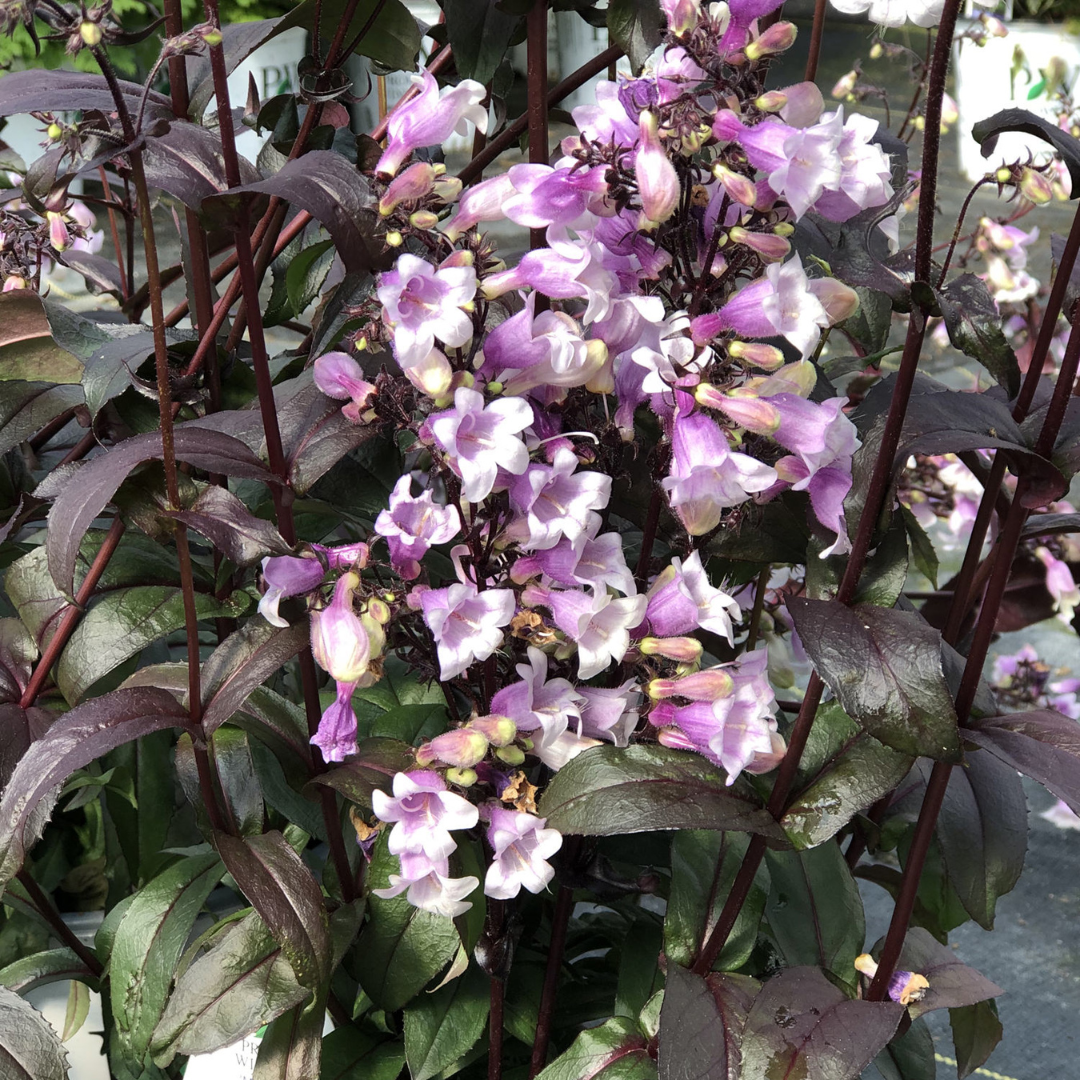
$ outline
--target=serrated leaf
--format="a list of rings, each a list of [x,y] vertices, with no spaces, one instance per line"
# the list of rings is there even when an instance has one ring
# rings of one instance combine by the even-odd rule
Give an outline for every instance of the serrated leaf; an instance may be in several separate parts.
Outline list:
[[[659,746],[638,745],[620,749],[606,744],[586,750],[561,769],[545,791],[539,812],[552,827],[564,833],[602,836],[658,830],[698,828],[752,832],[782,840],[782,831],[768,812],[737,786],[728,787],[724,774],[698,755]]]
[[[538,1074],[537,1080],[637,1080],[656,1080],[656,1066],[649,1056],[645,1037],[634,1021],[623,1017],[616,1017],[597,1027],[581,1032],[570,1047]]]
[[[57,685],[69,703],[76,704],[94,683],[147,646],[186,625],[182,589],[168,586],[138,586],[113,591],[95,600],[75,629],[61,655],[56,674]],[[237,593],[221,602],[211,595],[196,593],[195,598],[196,615],[200,620],[218,617],[236,617],[249,606],[246,593]]]
[[[474,963],[464,975],[430,994],[420,995],[404,1011],[405,1052],[412,1080],[430,1080],[467,1053],[481,1037],[485,1029],[490,999],[490,978]]]
[[[821,678],[837,696],[844,711],[884,744],[912,756],[922,755],[949,762],[959,761],[960,747],[956,716],[942,671],[939,632],[911,613],[863,605],[848,607],[837,602],[792,599],[788,605],[801,639]]]
[[[0,1074],[7,1080],[67,1080],[68,1074],[67,1056],[55,1031],[45,1018],[27,1002],[6,987],[0,987]]]
[[[286,289],[290,308],[296,317],[302,314],[319,292],[330,270],[334,257],[334,240],[327,240],[317,242],[304,249],[291,262],[286,273]]]
[[[165,1007],[178,961],[194,924],[209,894],[225,871],[216,853],[182,859],[170,867],[135,894],[116,930],[109,965],[112,1012],[120,1041],[135,1060],[141,1061],[148,1051],[153,1033]]]
[[[323,1041],[320,1080],[396,1080],[405,1064],[404,1052],[401,1042],[394,1040],[380,1041],[354,1027],[343,1027],[331,1032]]]
[[[64,947],[44,951],[20,958],[0,970],[0,985],[23,995],[38,987],[65,980],[80,980],[97,988],[97,979],[82,960],[70,948]]]
[[[269,555],[289,555],[293,550],[272,523],[251,513],[242,501],[224,487],[211,484],[199,496],[189,509],[175,512],[174,516],[210,540],[219,551],[239,566],[249,566]]]
[[[1019,392],[1021,377],[1018,361],[1001,327],[1001,317],[984,281],[975,275],[968,273],[959,276],[935,292],[952,344],[963,353],[979,361],[1006,391],[1011,399]]]

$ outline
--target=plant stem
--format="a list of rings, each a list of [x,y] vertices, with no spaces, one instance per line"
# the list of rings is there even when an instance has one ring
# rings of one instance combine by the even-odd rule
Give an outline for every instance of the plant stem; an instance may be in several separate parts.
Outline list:
[[[488,1080],[501,1080],[502,1072],[502,1055],[505,987],[503,979],[492,975],[490,985],[489,1012],[489,1039]]]
[[[122,302],[126,302],[129,298],[128,284],[125,272],[123,253],[121,245],[114,206],[114,202],[108,182],[105,170],[102,165],[98,170],[106,203],[111,235],[120,279],[120,287]]]
[[[816,79],[827,9],[827,0],[815,0],[815,5],[809,52],[804,78],[808,82],[812,82]]]
[[[985,176],[975,183],[968,193],[961,207],[959,215],[937,283],[937,289],[942,286],[958,241],[967,212],[973,198],[980,188],[986,184],[992,182],[993,177]]]
[[[573,908],[573,890],[560,884],[552,916],[552,927],[539,1006],[538,1019],[531,1057],[528,1080],[532,1080],[545,1067],[554,1012],[559,973],[562,965],[570,918]]]
[[[748,653],[753,650],[757,642],[764,605],[764,600],[772,570],[772,563],[765,566],[759,575],[756,584],[754,602],[744,653]]]
[[[24,868],[18,871],[16,877],[28,894],[39,913],[54,930],[58,938],[74,952],[96,978],[101,978],[104,968],[97,956],[84,944],[64,921],[49,899],[28,870]]]

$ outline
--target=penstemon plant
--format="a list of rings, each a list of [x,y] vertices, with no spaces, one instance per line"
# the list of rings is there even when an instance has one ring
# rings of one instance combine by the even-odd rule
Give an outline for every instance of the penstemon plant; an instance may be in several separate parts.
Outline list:
[[[85,1018],[86,988],[100,992],[108,1070],[120,1080],[179,1076],[185,1062],[261,1032],[254,1080],[469,1077],[914,1079],[935,1073],[927,1011],[949,1009],[961,1077],[981,1066],[1001,1036],[993,983],[953,955],[947,934],[969,918],[987,928],[1023,866],[1027,810],[1019,770],[1080,811],[1080,735],[1075,679],[1056,679],[1034,651],[1003,659],[982,678],[994,634],[1052,617],[1075,622],[1078,516],[1064,497],[1080,459],[1074,276],[1080,224],[1054,246],[1056,273],[1048,293],[1027,273],[1021,216],[1080,182],[1072,100],[1060,97],[1060,125],[1011,109],[975,125],[987,153],[1007,130],[1041,137],[1049,153],[990,171],[967,199],[950,239],[935,222],[940,140],[959,1],[835,4],[886,26],[934,27],[925,58],[884,37],[873,48],[910,65],[916,94],[894,131],[850,108],[874,92],[855,67],[827,100],[815,82],[827,7],[817,3],[805,80],[788,85],[775,70],[797,35],[775,0],[610,0],[605,16],[614,44],[553,88],[547,84],[547,0],[496,5],[446,0],[429,61],[371,135],[348,135],[343,62],[358,50],[391,70],[414,65],[420,32],[399,0],[308,0],[287,17],[223,27],[213,0],[196,26],[169,0],[162,51],[144,85],[118,79],[111,53],[144,40],[102,7],[5,0],[2,20],[94,60],[101,74],[24,71],[0,79],[0,113],[37,115],[48,143],[0,204],[0,356],[6,616],[0,620],[0,883],[3,887],[0,1059],[34,1080],[66,1075],[63,1043],[18,993],[47,982],[71,981],[68,1034]],[[312,30],[300,92],[233,108],[227,76],[255,47],[293,25]],[[931,333],[986,367],[990,389],[957,391],[917,370]],[[109,312],[65,309],[49,290],[58,263],[113,300]],[[547,109],[612,67],[553,151]],[[528,111],[505,122],[509,46],[526,40]],[[892,923],[881,942],[867,941],[859,882],[893,895]],[[56,906],[105,910],[92,946],[75,935]],[[472,158],[454,176],[437,148],[455,133],[474,137]],[[1012,216],[967,218],[976,190],[1016,200]],[[236,153],[244,125],[271,132],[256,164]],[[482,178],[527,133],[529,159]],[[178,265],[163,265],[162,230],[180,237]],[[520,256],[497,249],[516,226],[530,243]],[[1005,29],[989,17],[962,31],[968,41]],[[955,551],[959,570],[938,590],[938,566]],[[182,281],[185,298],[167,312],[163,290]],[[282,332],[301,340],[271,356]]]

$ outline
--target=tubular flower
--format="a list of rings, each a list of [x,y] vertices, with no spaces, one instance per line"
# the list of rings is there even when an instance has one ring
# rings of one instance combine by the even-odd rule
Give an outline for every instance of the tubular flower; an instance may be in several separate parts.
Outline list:
[[[527,813],[511,810],[495,805],[489,809],[488,840],[495,856],[487,871],[484,886],[484,893],[492,898],[506,900],[517,896],[522,887],[535,894],[542,892],[554,877],[554,870],[546,860],[560,849],[563,837],[557,830],[545,828],[546,820]]]
[[[502,628],[512,620],[515,605],[514,592],[506,589],[491,589],[480,592],[470,583],[457,583],[446,588],[425,590],[420,597],[424,619],[436,642],[442,680],[446,680],[462,673],[475,661],[487,659],[503,641]]]
[[[277,614],[280,600],[314,591],[322,582],[326,573],[319,560],[289,556],[265,557],[262,561],[263,576],[268,588],[259,601],[258,612],[272,625],[283,628],[290,624]]]
[[[411,494],[412,477],[408,473],[399,479],[390,495],[388,508],[381,511],[375,523],[375,531],[388,540],[392,568],[405,580],[415,579],[420,573],[420,561],[432,545],[447,543],[457,535],[461,526],[458,510],[451,506],[440,506],[435,503],[430,488],[415,498]]]
[[[674,212],[680,196],[681,188],[678,176],[659,138],[657,115],[650,110],[642,110],[639,119],[639,144],[632,158],[645,220],[645,227],[651,229],[667,220]]]
[[[367,671],[371,656],[369,636],[353,610],[353,594],[359,583],[359,576],[349,571],[338,579],[331,604],[327,608],[311,613],[311,648],[317,663],[335,679],[344,683],[356,683]]]

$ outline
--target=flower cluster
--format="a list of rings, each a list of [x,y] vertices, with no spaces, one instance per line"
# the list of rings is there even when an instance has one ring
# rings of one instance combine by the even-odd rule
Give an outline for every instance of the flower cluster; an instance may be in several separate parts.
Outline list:
[[[578,128],[550,165],[520,165],[462,191],[436,166],[410,156],[467,120],[482,127],[481,88],[466,82],[440,92],[430,76],[388,119],[388,142],[373,179],[389,243],[403,249],[356,315],[358,353],[392,355],[396,374],[341,351],[317,358],[313,377],[351,422],[396,428],[407,463],[360,554],[268,561],[264,614],[289,594],[313,593],[312,649],[338,687],[315,740],[330,761],[349,755],[357,728],[350,695],[380,676],[385,645],[443,688],[454,726],[414,751],[417,768],[394,777],[392,796],[376,793],[375,813],[393,826],[388,846],[401,863],[386,892],[443,915],[463,911],[479,878],[452,876],[453,832],[487,826],[486,894],[500,899],[546,887],[561,838],[538,817],[521,768],[557,771],[589,748],[644,741],[703,755],[734,783],[741,773],[773,770],[786,752],[774,715],[767,651],[743,641],[743,610],[712,573],[708,555],[712,539],[750,525],[764,504],[799,491],[825,554],[849,550],[843,508],[858,438],[841,400],[822,391],[812,359],[830,329],[856,312],[855,291],[803,263],[790,247],[796,221],[811,213],[836,223],[891,202],[890,165],[870,120],[825,107],[811,83],[762,93],[763,64],[795,38],[788,22],[761,29],[756,20],[779,5],[741,0],[707,7],[682,0],[664,5],[670,21],[665,44],[642,77],[600,84],[596,103],[573,111]],[[481,225],[502,218],[545,233],[547,242],[508,266],[501,262]],[[641,521],[615,492],[633,455],[645,456],[651,475]],[[679,539],[666,555],[652,549],[659,517]],[[626,537],[644,525],[641,551],[628,563]],[[342,570],[326,601],[323,570]]]

